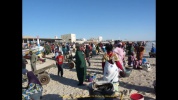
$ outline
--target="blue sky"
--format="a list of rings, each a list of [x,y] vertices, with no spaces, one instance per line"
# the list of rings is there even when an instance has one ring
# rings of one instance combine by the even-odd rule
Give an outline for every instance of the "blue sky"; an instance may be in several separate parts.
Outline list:
[[[89,38],[102,36],[104,40],[108,39],[137,40],[155,40],[156,34],[156,5],[155,0],[22,0],[23,5],[22,6],[22,31],[24,36],[31,36],[35,37],[38,35],[43,38],[53,38],[56,36],[60,37],[62,34],[75,33],[77,38],[84,38],[89,39]]]

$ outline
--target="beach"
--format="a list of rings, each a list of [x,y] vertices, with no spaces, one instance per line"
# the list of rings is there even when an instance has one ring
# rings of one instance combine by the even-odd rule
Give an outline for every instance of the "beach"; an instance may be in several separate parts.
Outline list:
[[[65,62],[64,66],[64,73],[63,77],[57,76],[57,67],[49,68],[51,69],[45,70],[49,73],[51,80],[50,78],[50,82],[46,85],[43,85],[43,96],[42,100],[60,100],[75,99],[81,97],[88,97],[89,95],[89,89],[87,85],[89,84],[89,82],[85,82],[86,86],[77,86],[78,82],[78,81],[75,68],[70,70]],[[127,90],[129,92],[122,98],[129,98],[129,95],[133,93],[139,93],[143,95],[144,95],[144,100],[155,100],[156,96],[154,92],[153,81],[156,80],[156,58],[149,58],[148,52],[145,52],[144,56],[151,65],[151,71],[148,72],[143,70],[135,70],[133,69],[129,77],[119,79],[119,91]],[[98,55],[91,58],[91,66],[89,67],[87,67],[87,72],[96,73],[98,79],[101,79],[103,75],[102,76],[102,71],[101,62],[102,54],[100,55]],[[37,64],[37,70],[47,66],[51,64],[55,64],[55,61],[51,59],[53,55],[51,54],[49,55],[47,55],[46,62],[45,62],[42,64]],[[31,70],[30,64],[30,61],[28,59],[27,70],[31,71],[29,70]],[[127,56],[125,57],[126,61],[127,61]],[[118,92],[118,96],[119,94],[121,92]]]

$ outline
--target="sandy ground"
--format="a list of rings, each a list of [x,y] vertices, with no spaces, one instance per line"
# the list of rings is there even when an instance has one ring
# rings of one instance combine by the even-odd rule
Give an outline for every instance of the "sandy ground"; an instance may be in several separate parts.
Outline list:
[[[50,83],[46,85],[43,85],[43,96],[42,100],[59,100],[74,99],[78,97],[87,97],[89,94],[88,87],[86,86],[77,86],[78,82],[78,81],[75,68],[73,69],[68,69],[68,65],[67,67],[65,63],[64,68],[64,73],[63,77],[57,76],[57,68],[54,67],[47,70],[51,78]],[[119,87],[119,91],[127,90],[132,92],[128,92],[123,98],[129,98],[129,95],[137,92],[143,95],[145,100],[155,100],[156,96],[154,92],[153,83],[153,82],[156,78],[156,59],[154,58],[148,58],[148,54],[145,54],[144,56],[151,65],[152,70],[149,72],[147,72],[143,70],[132,70],[132,72],[129,77],[124,78],[120,78]],[[88,72],[97,73],[97,78],[101,78],[102,76],[101,59],[102,56],[100,55],[94,57],[90,60],[92,64],[91,63],[91,67],[88,67],[87,70]],[[54,60],[50,59],[53,55],[49,54],[51,55],[48,55],[45,63],[41,64],[37,64],[37,69],[40,69],[51,64],[54,64],[55,62]],[[30,70],[31,70],[30,63],[28,59],[29,64],[27,65],[27,69]],[[89,84],[87,81],[85,84]]]

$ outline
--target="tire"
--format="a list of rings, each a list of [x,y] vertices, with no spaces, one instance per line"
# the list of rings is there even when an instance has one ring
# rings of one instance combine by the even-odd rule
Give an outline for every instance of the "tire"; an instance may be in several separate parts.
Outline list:
[[[42,85],[47,85],[50,81],[50,76],[48,74],[44,73],[43,74],[39,74],[38,77],[39,80]]]
[[[68,65],[70,69],[73,69],[75,67],[75,63],[73,61],[69,61],[71,62],[68,62]]]

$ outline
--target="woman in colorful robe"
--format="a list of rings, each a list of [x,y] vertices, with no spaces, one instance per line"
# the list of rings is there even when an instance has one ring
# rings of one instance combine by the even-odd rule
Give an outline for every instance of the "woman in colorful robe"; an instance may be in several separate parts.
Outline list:
[[[143,42],[138,42],[138,46],[135,48],[136,58],[137,62],[136,67],[137,65],[140,69],[141,64],[142,66],[142,61],[145,48],[140,44]]]
[[[41,99],[43,89],[41,84],[38,79],[34,74],[32,71],[28,71],[30,72],[27,72],[28,82],[28,86],[24,89],[22,89],[22,100],[32,100],[30,99],[35,100],[40,100],[40,97]]]
[[[125,55],[124,51],[122,47],[122,43],[118,43],[116,46],[115,44],[116,48],[112,51],[117,54],[119,58],[119,60],[122,66],[124,66],[124,63],[123,63]]]

